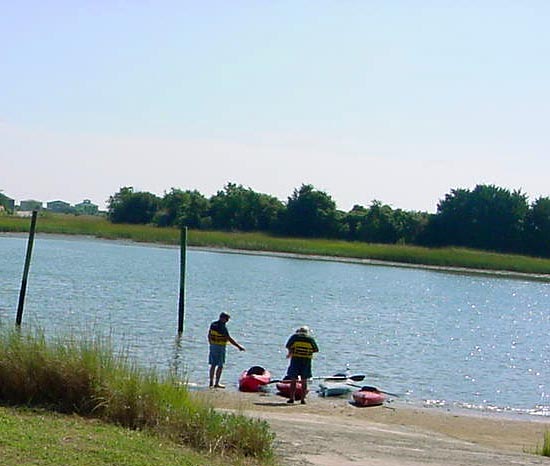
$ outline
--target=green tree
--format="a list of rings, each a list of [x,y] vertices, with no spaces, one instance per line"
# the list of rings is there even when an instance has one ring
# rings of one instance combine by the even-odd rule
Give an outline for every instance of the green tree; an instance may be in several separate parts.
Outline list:
[[[417,242],[418,238],[422,233],[428,224],[429,216],[426,212],[412,211],[405,211],[401,209],[397,209],[393,211],[393,221],[396,226],[398,233],[398,238],[397,242],[407,244],[413,244]]]
[[[285,206],[280,200],[273,196],[261,193],[254,193],[251,200],[250,205],[252,209],[252,214],[255,221],[255,228],[259,231],[274,232],[278,230],[282,217],[285,211]]]
[[[437,214],[432,217],[424,241],[432,245],[452,245],[508,252],[519,252],[522,248],[522,240],[524,223],[528,209],[527,196],[519,191],[510,192],[506,189],[497,187],[493,185],[477,185],[472,191],[465,189],[452,190],[438,205]]]
[[[366,242],[380,243],[395,244],[399,238],[399,233],[393,217],[393,212],[390,206],[382,204],[379,200],[373,200],[359,228],[358,235],[359,239]]]
[[[428,223],[429,214],[423,212],[405,211],[401,209],[393,209],[389,206],[383,204],[379,201],[373,200],[369,209],[358,205],[354,206],[351,211],[344,215],[342,221],[345,226],[346,235],[341,237],[351,240],[356,240],[368,242],[389,243],[397,243],[414,244],[420,234]]]
[[[365,222],[365,218],[368,213],[368,209],[360,205],[354,205],[352,209],[348,212],[344,214],[341,221],[342,225],[342,229],[344,233],[342,237],[352,241],[359,240],[359,233],[361,226]]]
[[[550,257],[550,198],[546,197],[540,197],[532,204],[527,216],[525,224],[525,251],[532,254],[544,257]]]
[[[253,190],[234,183],[228,183],[224,188],[215,195],[210,198],[210,214],[212,221],[212,227],[220,229],[246,231],[273,231],[278,223],[280,216],[284,209],[282,202],[272,196],[255,192]]]
[[[338,215],[335,203],[329,195],[324,192],[316,190],[311,184],[303,184],[299,189],[295,189],[291,197],[288,198],[283,230],[287,234],[294,236],[307,237],[333,237],[337,236],[340,230],[338,222]]]
[[[133,187],[123,187],[114,196],[110,196],[108,203],[108,218],[114,223],[150,224],[160,205],[160,198],[152,193],[146,192],[134,192]]]
[[[210,220],[208,215],[210,204],[208,199],[197,190],[183,190],[172,188],[170,192],[165,194],[161,202],[161,209],[155,217],[155,223],[161,226],[184,226],[197,229],[207,228],[210,224]]]

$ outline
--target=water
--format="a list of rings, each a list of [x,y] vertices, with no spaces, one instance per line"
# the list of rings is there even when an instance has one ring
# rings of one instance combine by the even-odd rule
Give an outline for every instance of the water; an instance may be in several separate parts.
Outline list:
[[[253,365],[264,365],[278,378],[284,375],[287,364],[284,345],[289,335],[302,323],[312,327],[321,350],[314,362],[314,375],[329,375],[349,367],[353,373],[367,373],[366,383],[406,395],[405,400],[422,401],[432,405],[550,415],[550,285],[542,282],[391,267],[190,250],[187,257],[186,309],[184,339],[176,341],[179,282],[179,249],[94,240],[37,236],[34,247],[23,324],[44,329],[50,335],[84,332],[107,335],[144,365],[166,370],[175,368],[192,381],[204,384],[207,378],[207,327],[223,310],[233,315],[228,327],[233,337],[248,349],[243,353],[228,346],[228,362],[222,379],[235,387],[239,372]],[[0,236],[0,326],[14,325],[27,241],[25,236]]]

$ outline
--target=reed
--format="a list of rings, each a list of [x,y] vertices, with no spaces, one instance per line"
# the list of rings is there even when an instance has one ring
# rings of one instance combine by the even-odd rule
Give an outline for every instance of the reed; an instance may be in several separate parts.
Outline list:
[[[161,378],[153,369],[146,370],[137,366],[122,354],[115,355],[103,339],[88,340],[81,338],[60,339],[48,342],[41,332],[28,333],[0,328],[0,402],[7,405],[41,407],[64,413],[76,413],[82,416],[96,417],[105,421],[131,429],[150,431],[202,451],[219,455],[244,456],[269,460],[273,455],[272,446],[273,436],[266,422],[239,415],[218,413],[209,405],[190,394],[185,385],[170,375]]]
[[[503,254],[455,247],[429,248],[407,245],[397,245],[377,244],[336,240],[290,238],[274,236],[262,233],[244,233],[196,230],[191,230],[188,235],[188,245],[198,247],[209,247],[252,251],[275,252],[349,259],[374,260],[407,264],[514,272],[534,274],[550,274],[550,259],[537,258],[512,254]],[[180,240],[179,230],[175,228],[161,228],[149,225],[112,224],[103,217],[93,217],[51,214],[45,214],[39,217],[37,225],[37,233],[79,234],[109,239],[125,239],[133,241],[178,245]],[[11,216],[0,216],[0,232],[25,232],[29,230],[30,220]]]
[[[37,233],[43,233],[77,235],[82,235],[108,239],[126,239],[141,242],[156,242],[168,244],[179,244],[179,232],[173,228],[160,228],[150,225],[139,225],[113,224],[104,217],[100,216],[80,216],[45,213],[40,213],[37,224]],[[0,216],[0,231],[7,232],[25,232],[29,230],[30,219],[11,216]]]
[[[535,453],[542,456],[550,457],[550,431],[546,431],[544,435],[543,443],[542,446],[537,446]]]

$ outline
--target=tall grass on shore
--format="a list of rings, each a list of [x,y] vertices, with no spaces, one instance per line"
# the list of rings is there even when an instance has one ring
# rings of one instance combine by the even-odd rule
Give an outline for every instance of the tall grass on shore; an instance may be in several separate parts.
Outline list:
[[[266,459],[271,458],[273,436],[266,422],[239,415],[218,413],[212,407],[192,396],[185,386],[169,375],[162,378],[151,369],[147,370],[138,367],[125,357],[115,355],[101,338],[90,341],[75,338],[50,342],[40,332],[25,333],[0,329],[0,403],[7,405],[41,407],[64,413],[77,413],[83,416],[95,417],[128,428],[150,431],[199,450],[220,455],[235,455]]]
[[[261,233],[245,233],[191,230],[188,236],[188,245],[199,247],[211,247],[249,251],[278,252],[315,256],[334,257],[349,259],[372,260],[409,264],[513,272],[547,275],[550,281],[550,259],[546,259],[510,254],[503,254],[455,247],[429,248],[417,246],[378,244],[337,240],[290,238],[279,237]],[[37,225],[37,233],[79,234],[108,239],[125,239],[133,241],[178,245],[180,240],[179,230],[175,228],[161,228],[149,225],[112,224],[103,217],[78,216],[47,213],[40,216]],[[0,216],[0,232],[25,232],[29,230],[30,220],[11,216]]]
[[[174,228],[160,228],[149,225],[112,224],[103,216],[79,216],[60,214],[40,213],[37,224],[37,232],[42,233],[90,236],[107,239],[126,239],[139,242],[155,242],[167,244],[179,244],[179,231]],[[0,232],[29,232],[30,218],[2,215],[0,219]]]
[[[544,435],[543,443],[542,446],[537,446],[535,453],[542,456],[550,457],[550,431],[546,431]]]

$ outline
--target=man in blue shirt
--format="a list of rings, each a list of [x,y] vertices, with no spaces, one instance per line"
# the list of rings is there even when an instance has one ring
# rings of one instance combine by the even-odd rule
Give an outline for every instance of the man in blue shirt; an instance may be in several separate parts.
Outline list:
[[[231,319],[229,314],[222,312],[217,321],[211,323],[208,334],[209,348],[209,363],[210,367],[209,374],[209,388],[225,388],[225,386],[219,383],[225,362],[226,348],[228,342],[235,346],[241,351],[245,351],[245,348],[235,341],[230,335],[225,324]]]

